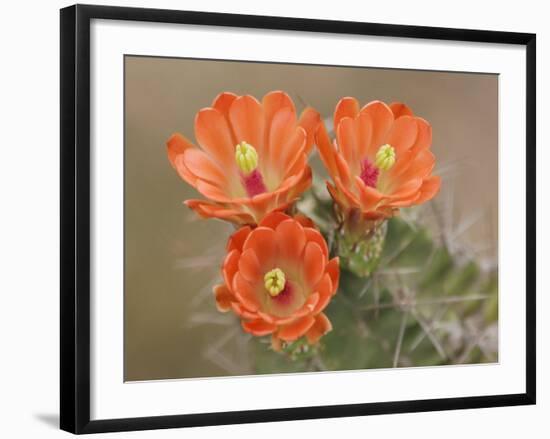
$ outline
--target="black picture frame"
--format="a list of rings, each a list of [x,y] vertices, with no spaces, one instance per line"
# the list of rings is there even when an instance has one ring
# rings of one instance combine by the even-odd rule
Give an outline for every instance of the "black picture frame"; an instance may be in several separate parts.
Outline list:
[[[182,11],[102,6],[76,5],[60,10],[60,62],[61,200],[61,226],[60,351],[60,427],[75,434],[291,420],[460,409],[535,404],[536,398],[535,304],[536,262],[536,176],[536,34],[367,23]],[[215,413],[188,414],[120,419],[90,420],[90,119],[90,23],[91,19],[123,20],[296,31],[444,40],[521,45],[526,46],[526,144],[527,148],[526,249],[526,392],[516,394],[308,407]]]

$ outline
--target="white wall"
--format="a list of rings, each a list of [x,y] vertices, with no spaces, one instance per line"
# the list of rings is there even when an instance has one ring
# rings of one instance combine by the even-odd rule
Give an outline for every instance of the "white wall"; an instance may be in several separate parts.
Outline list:
[[[0,65],[0,255],[0,377],[3,381],[0,391],[0,430],[3,437],[52,437],[65,435],[56,428],[58,405],[58,237],[59,184],[58,143],[58,39],[58,9],[71,3],[60,1],[4,2],[1,16]],[[550,34],[544,2],[528,0],[517,2],[460,0],[456,2],[396,0],[382,2],[343,0],[322,3],[279,0],[268,2],[237,0],[141,1],[106,1],[90,3],[287,16],[529,32],[537,32],[538,56],[538,248],[538,343],[539,351],[538,406],[294,422],[133,433],[114,436],[167,437],[211,438],[222,436],[231,437],[293,438],[301,435],[367,437],[421,437],[425,438],[504,437],[548,437],[550,430],[546,417],[550,411],[550,381],[543,371],[548,369],[550,350],[548,340],[550,326],[543,316],[549,302],[545,294],[550,288],[550,280],[542,275],[550,260],[550,233],[544,225],[550,222],[550,208],[543,204],[546,190],[550,187],[550,175],[543,163],[550,163],[550,150],[541,146],[548,143],[549,129],[543,123],[550,115],[543,104],[550,96],[548,83]]]

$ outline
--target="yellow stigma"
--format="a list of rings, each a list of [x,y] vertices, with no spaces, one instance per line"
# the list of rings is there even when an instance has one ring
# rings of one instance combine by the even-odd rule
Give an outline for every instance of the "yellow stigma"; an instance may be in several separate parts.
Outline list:
[[[281,293],[285,287],[286,280],[284,272],[280,268],[275,268],[265,274],[264,279],[265,283],[264,284],[266,289],[272,297],[274,297]]]
[[[246,174],[250,173],[256,169],[258,164],[258,156],[256,151],[254,147],[244,141],[243,141],[236,145],[235,150],[235,159],[238,166],[241,171]]]
[[[394,165],[396,159],[395,156],[395,150],[390,144],[386,144],[381,146],[376,154],[375,160],[375,164],[378,168],[382,170],[387,171]]]

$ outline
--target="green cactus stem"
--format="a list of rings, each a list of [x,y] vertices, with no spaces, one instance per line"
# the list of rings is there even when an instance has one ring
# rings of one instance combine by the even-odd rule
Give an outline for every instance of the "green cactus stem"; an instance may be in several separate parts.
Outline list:
[[[336,253],[340,256],[341,267],[348,270],[359,277],[368,277],[376,268],[379,262],[384,246],[387,229],[387,224],[386,220],[377,220],[375,221],[362,219],[357,211],[351,211],[341,224],[335,234],[335,241]]]

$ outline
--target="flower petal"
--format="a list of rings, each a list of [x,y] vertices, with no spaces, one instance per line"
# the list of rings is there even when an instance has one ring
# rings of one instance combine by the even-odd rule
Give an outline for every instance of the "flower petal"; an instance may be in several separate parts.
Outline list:
[[[324,257],[328,260],[328,247],[326,242],[324,238],[320,232],[310,227],[304,227],[305,236],[308,242],[313,242],[317,243],[320,247],[323,253]]]
[[[283,175],[288,176],[294,174],[305,167],[308,158],[304,152],[306,147],[307,137],[304,129],[300,127],[297,127],[292,135],[283,146],[280,150],[280,155],[278,159],[279,165],[279,169]]]
[[[252,334],[256,336],[264,336],[272,333],[276,330],[276,326],[265,321],[261,319],[258,319],[253,321],[247,322],[242,321],[242,326],[245,331]]]
[[[314,316],[307,315],[289,324],[282,327],[277,334],[278,338],[279,338],[285,341],[291,341],[295,340],[305,334],[311,327],[315,322]]]
[[[418,129],[416,141],[412,147],[411,150],[417,153],[421,151],[430,147],[432,143],[432,128],[430,124],[425,120],[421,118],[416,117],[415,119],[417,123],[417,129]]]
[[[235,296],[248,310],[254,312],[259,309],[259,303],[258,298],[251,284],[247,282],[240,272],[237,272],[233,279],[232,289]]]
[[[279,256],[284,259],[293,261],[300,257],[304,249],[306,242],[306,236],[303,227],[298,222],[293,219],[289,219],[280,223],[277,227],[275,232],[276,236],[276,240],[279,252]]]
[[[351,97],[344,97],[336,105],[334,114],[333,118],[334,126],[334,131],[336,132],[340,122],[344,117],[348,117],[353,119],[359,112],[359,103],[355,98]]]
[[[226,248],[227,252],[229,252],[234,249],[242,251],[243,245],[246,239],[252,230],[250,226],[245,226],[240,228],[235,232],[231,236],[228,240]]]
[[[316,291],[319,296],[319,300],[317,303],[313,312],[315,314],[323,310],[328,304],[333,295],[333,289],[331,277],[328,273],[325,273],[320,282],[316,286]]]
[[[391,145],[395,150],[396,157],[398,156],[406,151],[413,146],[417,138],[418,126],[415,118],[408,116],[403,116],[395,121],[391,129],[385,142]]]
[[[298,213],[294,215],[294,219],[300,223],[304,228],[310,228],[315,230],[316,232],[315,224],[312,219],[302,214]]]
[[[263,150],[260,154],[269,157],[269,140],[271,133],[273,117],[282,109],[288,109],[294,116],[295,121],[295,108],[293,102],[287,94],[281,91],[274,91],[265,95],[262,100],[262,104],[264,113],[264,141]]]
[[[258,318],[259,313],[251,312],[248,310],[241,304],[237,302],[231,302],[231,307],[236,315],[244,319],[249,320],[254,320]]]
[[[419,198],[415,200],[415,204],[420,204],[424,202],[428,201],[434,197],[439,191],[441,184],[441,178],[438,176],[433,176],[425,180],[424,180],[420,190],[420,194]]]
[[[320,297],[319,293],[315,292],[311,294],[310,294],[303,306],[293,314],[297,317],[301,317],[310,314],[314,313],[314,310],[319,302],[320,298]]]
[[[235,146],[232,137],[231,132],[226,120],[221,112],[213,108],[204,108],[197,113],[195,120],[195,135],[197,140],[200,145],[208,154],[214,158],[221,167],[227,171],[235,169],[234,150]]]
[[[334,257],[336,258],[331,259],[326,266],[325,270],[329,275],[331,279],[332,287],[333,288],[332,295],[336,294],[338,289],[340,272],[339,263],[339,257]]]
[[[389,105],[389,106],[393,113],[395,119],[397,119],[402,116],[412,116],[414,115],[412,111],[406,104],[399,102],[394,102]]]
[[[247,281],[253,284],[261,280],[262,274],[260,264],[257,257],[255,253],[252,249],[250,249],[243,252],[239,260],[238,267],[239,265],[239,271]]]
[[[263,97],[262,101],[262,105],[264,110],[264,114],[266,118],[266,122],[270,120],[276,112],[283,108],[289,108],[294,109],[294,105],[292,99],[285,92],[277,90],[268,93]],[[270,125],[267,122],[265,126]]]
[[[254,222],[254,218],[250,213],[237,210],[235,210],[241,206],[225,207],[216,203],[205,200],[189,199],[184,202],[185,205],[194,210],[197,214],[203,218],[217,218],[232,222],[236,224],[250,224]]]
[[[258,227],[252,231],[244,243],[243,248],[243,252],[249,249],[253,249],[257,257],[261,267],[264,268],[268,267],[273,264],[276,252],[276,238],[275,231],[266,227]]]
[[[308,242],[305,248],[304,255],[304,273],[307,284],[312,287],[318,283],[325,269],[325,265],[324,255],[322,249],[316,242]]]
[[[390,174],[391,178],[395,184],[401,184],[413,178],[425,178],[430,175],[435,165],[435,157],[429,149],[424,149],[413,158],[410,161],[408,167],[399,174]]]
[[[264,312],[260,310],[257,313],[258,316],[265,321],[269,323],[275,323],[276,325],[276,317]]]
[[[317,127],[321,122],[321,118],[319,112],[309,106],[302,111],[299,121],[298,120],[298,125],[303,128],[307,136],[306,139],[305,152],[307,155],[311,151],[314,141],[314,137]]]
[[[312,171],[310,166],[306,166],[301,174],[297,175],[295,181],[293,181],[293,185],[289,187],[288,195],[284,199],[282,193],[279,202],[283,199],[290,200],[289,204],[296,201],[298,197],[310,187],[312,183]],[[289,208],[287,206],[285,209]]]
[[[385,207],[380,209],[380,212],[383,212],[384,209],[388,207],[392,209],[396,209],[402,207],[409,207],[416,204],[416,200],[418,200],[420,196],[420,191],[418,190],[402,198],[389,201]],[[388,212],[385,216],[392,216],[392,212]]]
[[[351,169],[350,171],[349,165],[340,153],[336,153],[335,156],[335,160],[338,171],[338,174],[343,185],[347,187],[351,184],[352,178]]]
[[[185,181],[192,186],[195,187],[197,180],[197,178],[186,166],[183,154],[175,156],[175,163],[174,161],[175,168],[179,176]]]
[[[315,322],[307,332],[306,335],[307,339],[310,344],[316,344],[320,338],[332,330],[332,325],[329,319],[324,313],[319,313],[315,318]]]
[[[258,150],[262,150],[264,127],[263,111],[259,102],[252,96],[246,95],[239,97],[233,101],[229,109],[229,117],[237,143],[244,141],[248,143]]]
[[[353,193],[352,193],[346,185],[342,182],[340,178],[336,177],[335,180],[336,186],[337,188],[345,198],[347,205],[359,207],[360,205],[360,201],[358,197]]]
[[[220,284],[215,286],[213,290],[215,295],[216,304],[219,311],[222,312],[228,312],[231,308],[231,303],[234,299],[233,295],[228,288],[224,284]]]
[[[355,184],[358,190],[360,200],[361,204],[361,210],[364,211],[374,209],[379,202],[383,199],[383,195],[377,189],[367,186],[364,182],[360,177],[356,176],[355,179]]]
[[[349,208],[350,204],[347,200],[343,195],[334,185],[327,181],[326,184],[327,190],[334,201],[341,206],[345,208]]]
[[[278,211],[268,214],[259,224],[259,226],[267,227],[272,229],[275,230],[278,225],[283,221],[284,221],[291,218],[290,217],[282,212],[276,212]]]
[[[295,115],[292,109],[285,107],[281,109],[273,116],[270,131],[268,144],[269,154],[268,163],[271,165],[284,162],[281,158],[283,154],[285,145],[290,141],[296,130],[296,122]]]
[[[194,186],[198,191],[208,199],[222,203],[227,203],[232,201],[228,194],[225,193],[222,185],[212,184],[205,180],[197,179]]]
[[[362,160],[366,158],[370,158],[373,162],[375,157],[368,157],[369,147],[372,143],[373,129],[373,125],[372,118],[367,114],[359,114],[355,119],[355,127],[357,134],[357,148],[356,156],[358,160]]]
[[[276,198],[276,192],[267,192],[259,194],[255,195],[251,198],[248,198],[240,200],[238,202],[251,209],[254,211],[255,215],[259,216],[260,221],[269,209],[269,207]]]
[[[423,153],[430,148],[432,141],[432,129],[428,122],[420,118],[415,118],[417,125],[417,133],[415,143],[406,151],[404,151],[397,155],[395,164],[388,173],[393,178],[400,175],[408,169],[413,161],[418,155]]]
[[[169,160],[173,167],[176,168],[175,160],[177,156],[182,155],[186,150],[190,148],[194,148],[194,145],[187,139],[179,133],[175,133],[167,140],[167,152]]]
[[[378,149],[383,143],[394,121],[394,117],[390,108],[384,103],[380,101],[372,101],[366,105],[360,110],[360,114],[364,114],[369,116],[372,122],[372,133],[371,142],[368,151],[369,155],[375,154]]]
[[[307,163],[307,157],[304,151],[305,147],[305,141],[304,144],[304,148],[298,150],[294,156],[295,157],[291,157],[288,163],[288,167],[284,171],[283,181],[285,180],[303,173],[305,169],[309,167]]]
[[[227,255],[224,260],[222,268],[222,272],[224,279],[226,285],[232,286],[234,277],[238,270],[238,264],[240,255],[240,251],[236,250],[231,250]]]
[[[337,127],[337,145],[344,159],[350,167],[354,164],[353,168],[357,168],[359,167],[360,161],[363,158],[357,156],[358,150],[358,140],[356,130],[356,125],[354,119],[347,117],[343,117]],[[355,172],[351,172],[356,173],[358,172],[354,169]]]
[[[216,163],[212,161],[206,153],[196,148],[188,148],[183,155],[183,161],[187,169],[198,178],[210,183],[221,188],[227,187],[227,178],[224,172]]]
[[[229,109],[234,100],[238,97],[236,94],[229,92],[223,92],[218,94],[212,103],[212,107],[219,111],[219,112],[223,114],[227,121],[229,121],[228,112],[229,114]],[[236,140],[234,143],[237,144]]]
[[[324,123],[321,122],[318,126],[315,136],[315,142],[320,156],[322,161],[325,166],[331,177],[334,178],[339,175],[338,170],[336,165],[335,156],[336,152],[331,142],[325,127]]]
[[[409,180],[401,185],[390,195],[386,197],[390,202],[395,201],[399,201],[404,199],[409,198],[416,194],[420,189],[424,181],[420,178],[415,178],[410,180]]]

